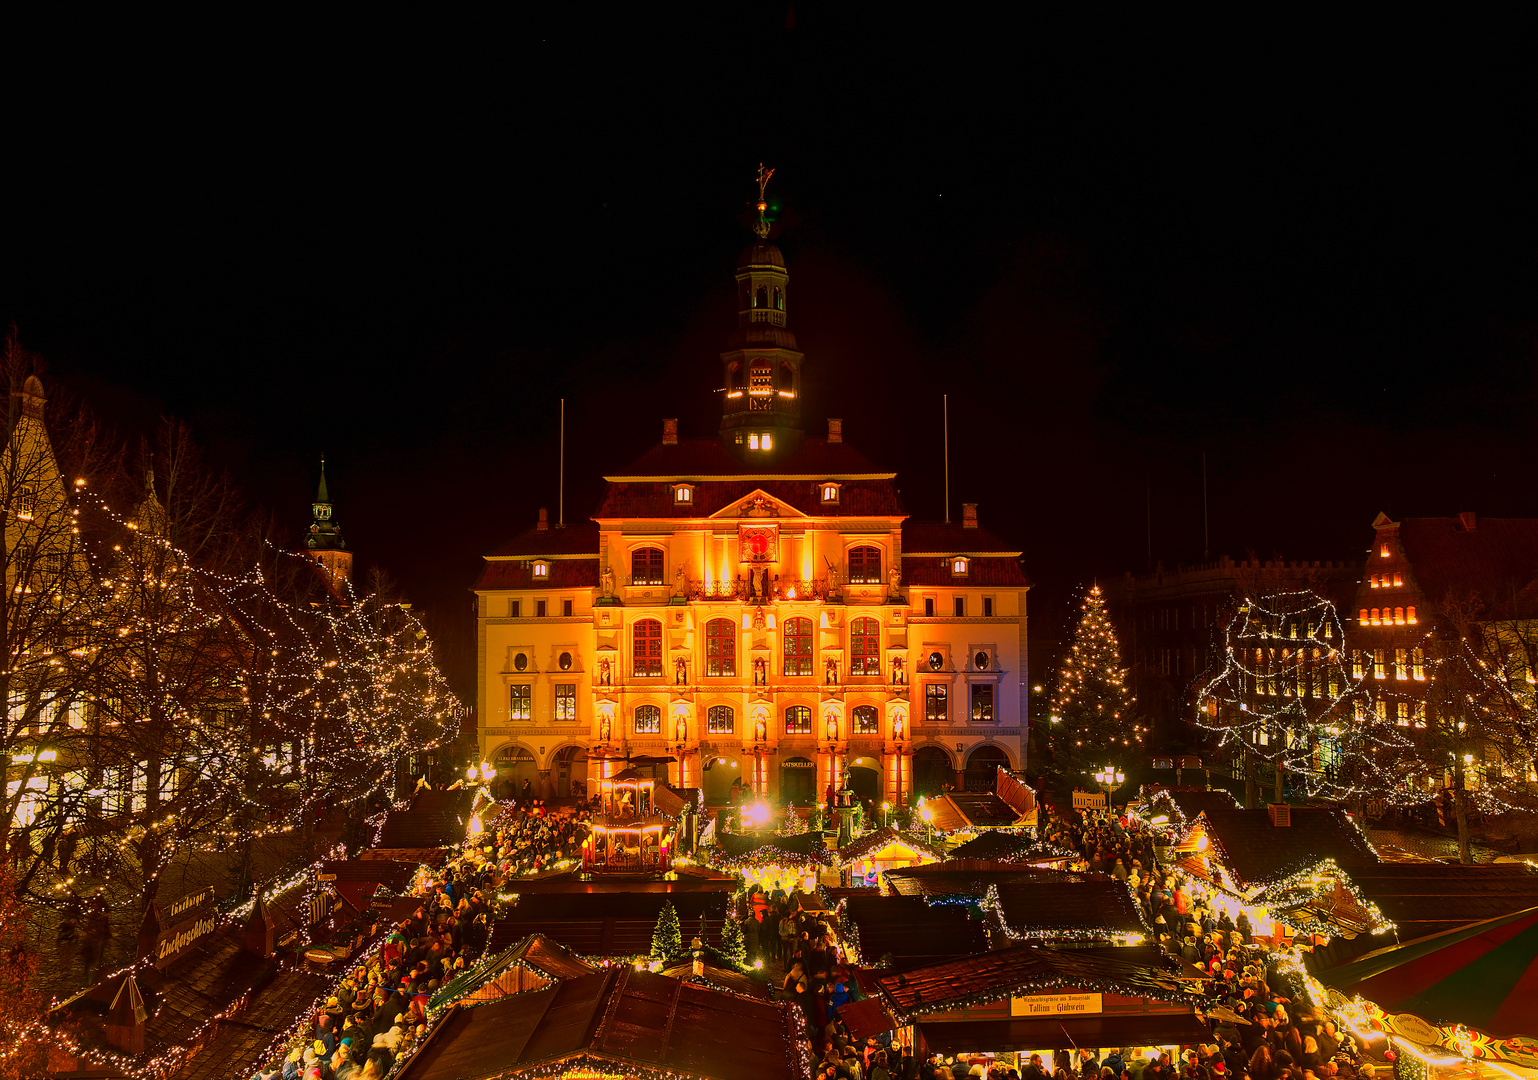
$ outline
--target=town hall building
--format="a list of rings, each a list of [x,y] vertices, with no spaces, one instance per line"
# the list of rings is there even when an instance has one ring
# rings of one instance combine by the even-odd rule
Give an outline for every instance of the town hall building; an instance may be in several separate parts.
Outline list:
[[[978,525],[975,504],[967,504],[960,524],[910,521],[891,473],[848,444],[836,418],[807,431],[801,412],[803,356],[790,329],[787,266],[760,215],[758,235],[737,261],[737,324],[721,357],[725,405],[717,435],[682,437],[675,419],[662,421],[661,442],[605,478],[608,487],[589,523],[552,528],[541,510],[539,524],[486,555],[477,593],[479,752],[504,778],[561,797],[630,765],[721,802],[737,778],[761,798],[807,805],[844,776],[867,799],[899,805],[948,785],[992,789],[997,766],[1020,771],[1027,739],[1027,589],[1018,549]]]

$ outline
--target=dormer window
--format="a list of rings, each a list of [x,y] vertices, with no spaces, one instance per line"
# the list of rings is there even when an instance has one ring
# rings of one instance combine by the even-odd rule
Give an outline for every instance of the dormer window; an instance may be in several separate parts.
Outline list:
[[[692,505],[693,499],[693,485],[687,484],[678,484],[673,486],[674,498],[675,505]]]
[[[966,557],[958,557],[952,558],[952,572],[953,576],[966,576],[968,573],[969,561]]]
[[[767,433],[750,433],[748,437],[749,447],[750,450],[762,450],[767,451],[772,449],[772,434]]]
[[[820,487],[821,503],[824,505],[837,505],[839,502],[839,484],[832,482],[824,482]]]
[[[541,560],[533,563],[532,568],[532,574],[533,578],[539,581],[547,581],[549,576],[550,562]]]

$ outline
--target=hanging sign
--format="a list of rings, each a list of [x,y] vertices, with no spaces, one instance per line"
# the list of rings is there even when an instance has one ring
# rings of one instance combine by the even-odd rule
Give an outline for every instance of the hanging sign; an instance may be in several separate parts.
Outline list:
[[[218,922],[218,913],[215,907],[215,889],[211,886],[207,886],[165,907],[163,917],[157,920],[162,928],[155,939],[152,954],[154,966],[161,970],[204,938],[212,934]]]
[[[1059,993],[1011,997],[1011,1016],[1094,1015],[1103,1013],[1103,995],[1099,993]]]

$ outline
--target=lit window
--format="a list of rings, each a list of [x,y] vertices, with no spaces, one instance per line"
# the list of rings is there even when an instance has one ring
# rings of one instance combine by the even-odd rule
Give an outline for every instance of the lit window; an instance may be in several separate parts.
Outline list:
[[[1379,580],[1378,575],[1374,574],[1370,576],[1370,586],[1373,590],[1379,588]]]
[[[510,687],[510,718],[516,720],[526,720],[531,719],[531,687],[526,684],[515,684]]]
[[[1390,548],[1386,543],[1380,546],[1380,557],[1385,558],[1390,558]]]
[[[1376,717],[1381,721],[1386,721],[1388,718],[1388,704],[1386,700],[1379,698],[1374,704]]]
[[[1397,606],[1394,610],[1394,615],[1393,620],[1396,625],[1405,625],[1405,609]],[[1387,622],[1387,609],[1385,609],[1385,622]]]
[[[1416,614],[1416,610],[1414,606],[1409,606],[1406,610],[1406,622],[1411,625],[1416,625],[1418,621]]]
[[[823,504],[837,504],[839,501],[839,484],[827,483],[821,486],[821,500]]]
[[[717,705],[710,707],[707,711],[707,733],[712,734],[731,734],[735,732],[734,712],[732,708],[728,706]]]
[[[1364,677],[1363,654],[1360,650],[1353,654],[1353,677],[1359,680]]]
[[[707,623],[706,630],[707,655],[706,664],[706,677],[727,677],[735,675],[735,658],[736,632],[733,622],[729,619],[714,619]]]
[[[957,557],[952,560],[952,573],[956,576],[965,576],[968,572],[968,560],[964,557]]]
[[[1422,649],[1418,647],[1412,651],[1412,676],[1415,680],[1424,681],[1425,677],[1424,657]]]
[[[646,704],[637,707],[634,714],[635,733],[639,735],[648,734],[661,734],[662,728],[662,714],[659,706]]]
[[[19,484],[14,488],[14,503],[16,517],[21,520],[31,520],[35,517],[36,501],[35,489],[31,485]]]
[[[1424,702],[1415,702],[1412,710],[1413,726],[1417,728],[1424,728],[1426,725],[1426,706]]]
[[[989,684],[972,685],[971,692],[971,717],[974,722],[992,722],[994,718],[994,686]]]
[[[1409,708],[1408,702],[1397,702],[1395,705],[1395,720],[1396,726],[1405,727],[1410,727]]]
[[[1401,572],[1395,572],[1393,575],[1393,584],[1395,587],[1399,587],[1403,585],[1403,578]]]
[[[854,584],[881,584],[881,551],[873,546],[857,546],[848,552],[849,583]]]
[[[660,621],[652,619],[641,619],[634,624],[632,630],[632,673],[637,676],[662,676],[662,625]]]
[[[813,674],[813,640],[812,623],[809,618],[795,617],[786,620],[784,631],[784,675],[789,676],[808,676]]]
[[[864,617],[853,620],[850,633],[851,655],[850,674],[857,676],[879,676],[881,672],[880,641],[880,623],[874,618]]]
[[[925,721],[942,723],[948,721],[948,688],[945,684],[931,683],[926,685],[925,692]]]
[[[547,579],[549,574],[549,563],[541,561],[533,563],[533,577],[537,579]]]
[[[664,552],[659,548],[649,547],[638,549],[631,554],[631,585],[661,585],[663,581]]]
[[[772,435],[768,433],[752,434],[748,436],[750,450],[762,450],[767,451],[772,449]]]
[[[1409,670],[1407,664],[1407,649],[1398,647],[1395,651],[1394,671],[1396,679],[1403,681],[1409,679]]]
[[[675,497],[675,503],[682,504],[688,504],[692,503],[692,496],[693,490],[691,485],[676,485],[674,489]]]
[[[853,708],[853,733],[857,735],[873,735],[880,734],[879,713],[875,706],[861,705]]]
[[[1386,676],[1386,669],[1385,650],[1381,648],[1373,650],[1374,664],[1373,672],[1376,679],[1384,679]]]
[[[555,687],[556,715],[556,721],[571,721],[576,719],[576,685],[572,683],[557,683]]]
[[[806,735],[812,733],[811,708],[804,706],[789,706],[785,714],[785,731],[787,735]]]
[[[1359,623],[1366,626],[1369,622],[1369,612],[1367,608],[1362,608],[1359,613]]]

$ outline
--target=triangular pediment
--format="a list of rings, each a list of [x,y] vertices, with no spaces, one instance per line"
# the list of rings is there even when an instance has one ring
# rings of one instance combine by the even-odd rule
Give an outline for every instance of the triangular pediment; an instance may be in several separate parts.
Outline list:
[[[810,516],[781,500],[759,488],[734,501],[710,516],[712,520],[727,519],[764,520],[769,521],[788,518],[806,520]]]

